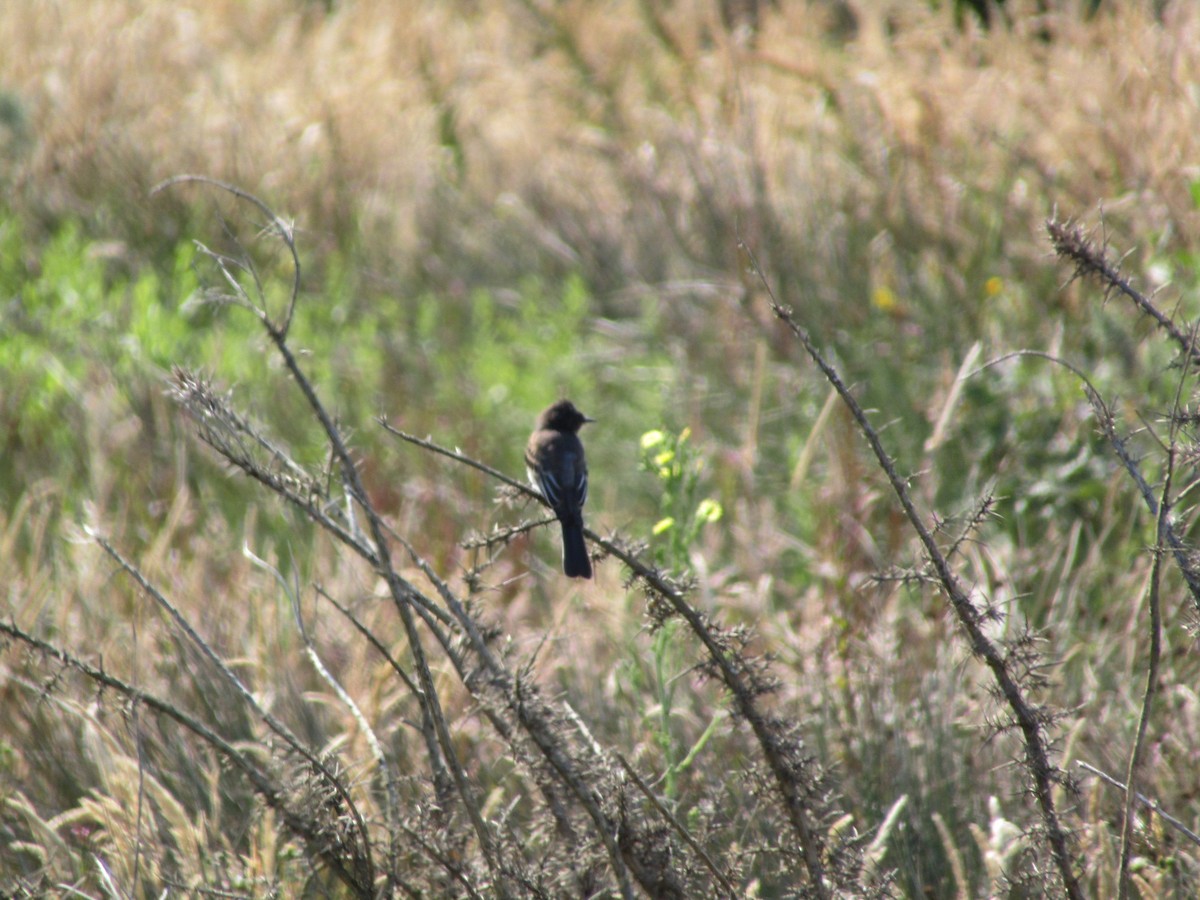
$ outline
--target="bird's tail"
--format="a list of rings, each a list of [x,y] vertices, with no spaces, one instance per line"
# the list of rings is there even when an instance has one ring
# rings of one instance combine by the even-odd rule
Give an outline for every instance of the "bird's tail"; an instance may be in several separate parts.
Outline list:
[[[584,538],[581,522],[564,522],[562,524],[563,554],[563,571],[566,576],[591,579],[593,575],[592,566]]]

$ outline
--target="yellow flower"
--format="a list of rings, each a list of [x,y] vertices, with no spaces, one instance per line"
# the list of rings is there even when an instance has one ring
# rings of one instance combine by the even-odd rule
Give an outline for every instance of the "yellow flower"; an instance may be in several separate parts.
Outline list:
[[[887,313],[893,312],[899,304],[893,291],[888,286],[879,286],[874,289],[871,299],[872,305],[881,311]]]
[[[984,288],[985,293],[988,298],[994,297],[1001,293],[1004,287],[1004,281],[998,276],[992,276],[985,281]]]
[[[643,434],[640,441],[643,450],[648,450],[664,442],[665,436],[661,430],[652,430]]]
[[[715,522],[721,519],[723,513],[723,509],[720,503],[710,498],[707,498],[699,504],[696,514],[696,518],[701,521],[708,522]]]

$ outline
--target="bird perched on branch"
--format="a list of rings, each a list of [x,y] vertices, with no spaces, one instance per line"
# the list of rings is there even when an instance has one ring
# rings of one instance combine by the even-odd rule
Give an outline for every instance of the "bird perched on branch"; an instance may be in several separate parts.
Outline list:
[[[563,547],[563,572],[569,577],[592,578],[592,567],[584,538],[582,510],[588,494],[588,474],[584,449],[577,432],[584,424],[596,421],[580,412],[569,400],[560,400],[543,411],[539,416],[526,448],[525,458],[529,480],[550,506],[561,524]]]

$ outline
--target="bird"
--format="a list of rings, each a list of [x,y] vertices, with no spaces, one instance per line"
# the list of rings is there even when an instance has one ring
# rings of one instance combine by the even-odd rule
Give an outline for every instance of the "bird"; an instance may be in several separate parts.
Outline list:
[[[561,524],[563,547],[563,571],[567,577],[591,579],[594,572],[584,539],[582,510],[588,494],[588,472],[583,445],[577,433],[583,425],[595,421],[578,410],[570,400],[563,399],[552,404],[539,415],[526,448],[525,459],[529,480],[534,489],[545,499]]]

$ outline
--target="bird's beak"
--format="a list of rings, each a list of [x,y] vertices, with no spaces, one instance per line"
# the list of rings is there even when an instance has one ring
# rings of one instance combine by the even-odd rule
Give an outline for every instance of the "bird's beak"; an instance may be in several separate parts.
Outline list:
[[[595,423],[597,420],[584,414],[583,419],[584,423]]]

